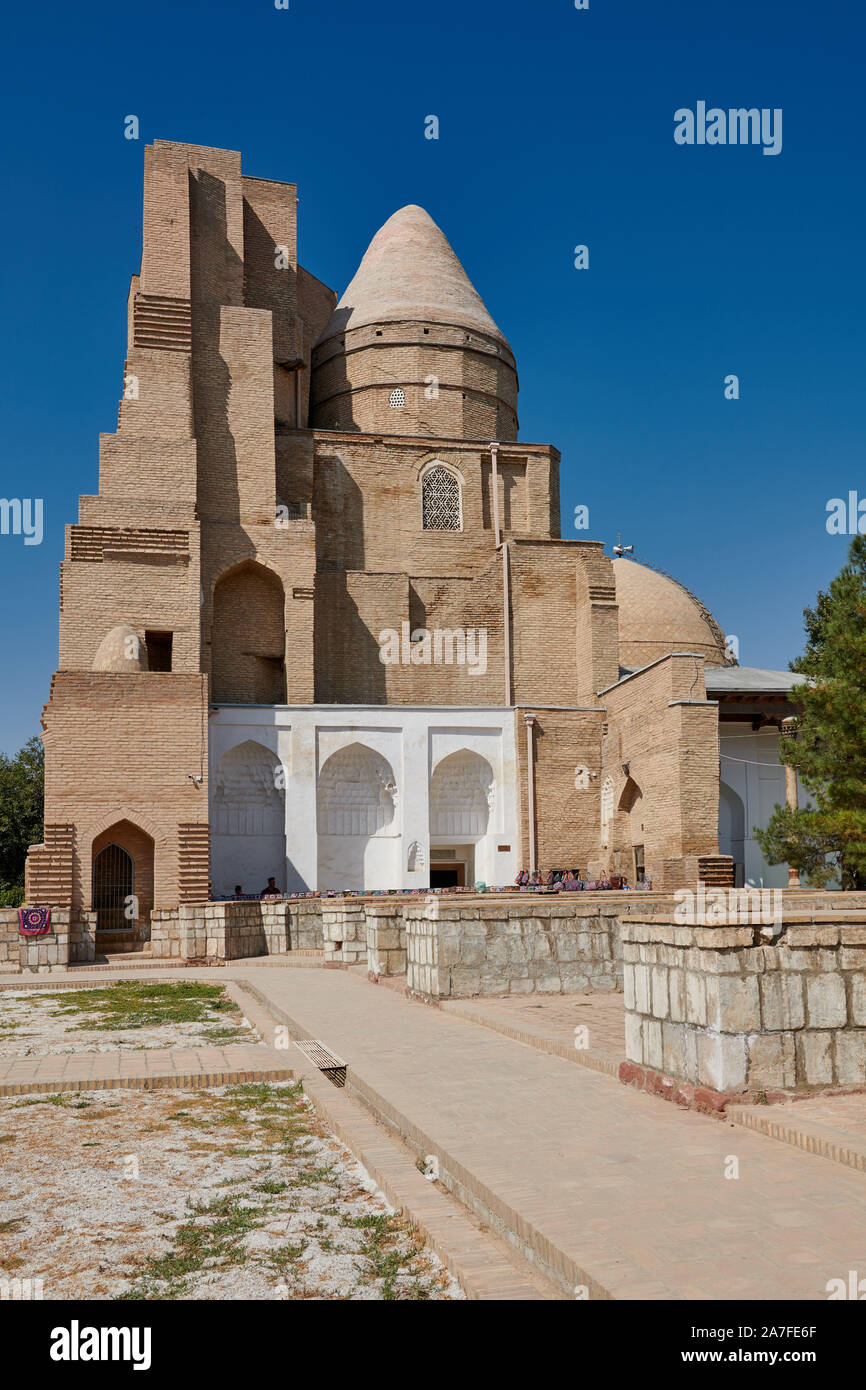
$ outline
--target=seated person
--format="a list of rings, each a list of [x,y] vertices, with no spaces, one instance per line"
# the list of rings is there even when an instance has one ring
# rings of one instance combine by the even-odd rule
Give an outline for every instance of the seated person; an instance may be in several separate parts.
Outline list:
[[[262,898],[271,897],[278,897],[282,895],[276,884],[275,877],[271,876],[268,880],[266,888],[262,890],[259,896]]]

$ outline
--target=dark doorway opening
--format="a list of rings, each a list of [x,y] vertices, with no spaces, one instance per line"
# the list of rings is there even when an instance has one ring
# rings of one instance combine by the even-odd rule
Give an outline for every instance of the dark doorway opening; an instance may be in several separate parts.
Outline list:
[[[645,879],[645,868],[644,845],[636,845],[633,848],[634,862],[635,885]]]
[[[447,866],[431,866],[430,875],[430,887],[444,887],[465,886],[465,866],[461,863]]]
[[[172,668],[172,655],[173,633],[147,630],[145,634],[145,642],[147,653],[149,672],[170,672]]]

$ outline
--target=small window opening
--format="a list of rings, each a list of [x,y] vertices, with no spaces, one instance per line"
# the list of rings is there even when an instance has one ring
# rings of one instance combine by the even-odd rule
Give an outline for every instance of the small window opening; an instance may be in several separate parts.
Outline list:
[[[145,630],[145,642],[147,654],[148,668],[151,672],[170,672],[172,668],[172,658],[173,632],[168,632]]]
[[[403,408],[405,405],[405,394],[402,388],[396,388],[390,393],[389,400],[389,406],[392,408]]]

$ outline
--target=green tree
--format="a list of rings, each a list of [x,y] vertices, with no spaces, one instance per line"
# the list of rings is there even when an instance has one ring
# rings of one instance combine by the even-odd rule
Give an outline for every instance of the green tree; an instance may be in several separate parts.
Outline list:
[[[819,887],[839,874],[844,888],[866,888],[866,536],[853,538],[846,563],[826,592],[819,592],[815,607],[804,610],[807,643],[803,655],[791,663],[791,669],[807,678],[794,689],[794,699],[803,706],[796,738],[780,740],[781,757],[794,768],[813,799],[814,807],[796,809],[777,806],[766,829],[754,832],[769,863],[788,862]]]
[[[30,845],[41,842],[43,834],[44,778],[44,749],[40,738],[32,737],[13,758],[0,754],[0,891],[22,886],[24,882],[24,868],[27,850]]]

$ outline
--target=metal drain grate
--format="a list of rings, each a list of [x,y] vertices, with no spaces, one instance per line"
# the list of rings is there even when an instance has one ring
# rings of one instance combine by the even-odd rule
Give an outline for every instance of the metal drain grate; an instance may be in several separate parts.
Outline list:
[[[328,1049],[321,1041],[313,1039],[295,1040],[295,1044],[313,1064],[318,1069],[337,1087],[345,1087],[347,1064]]]

